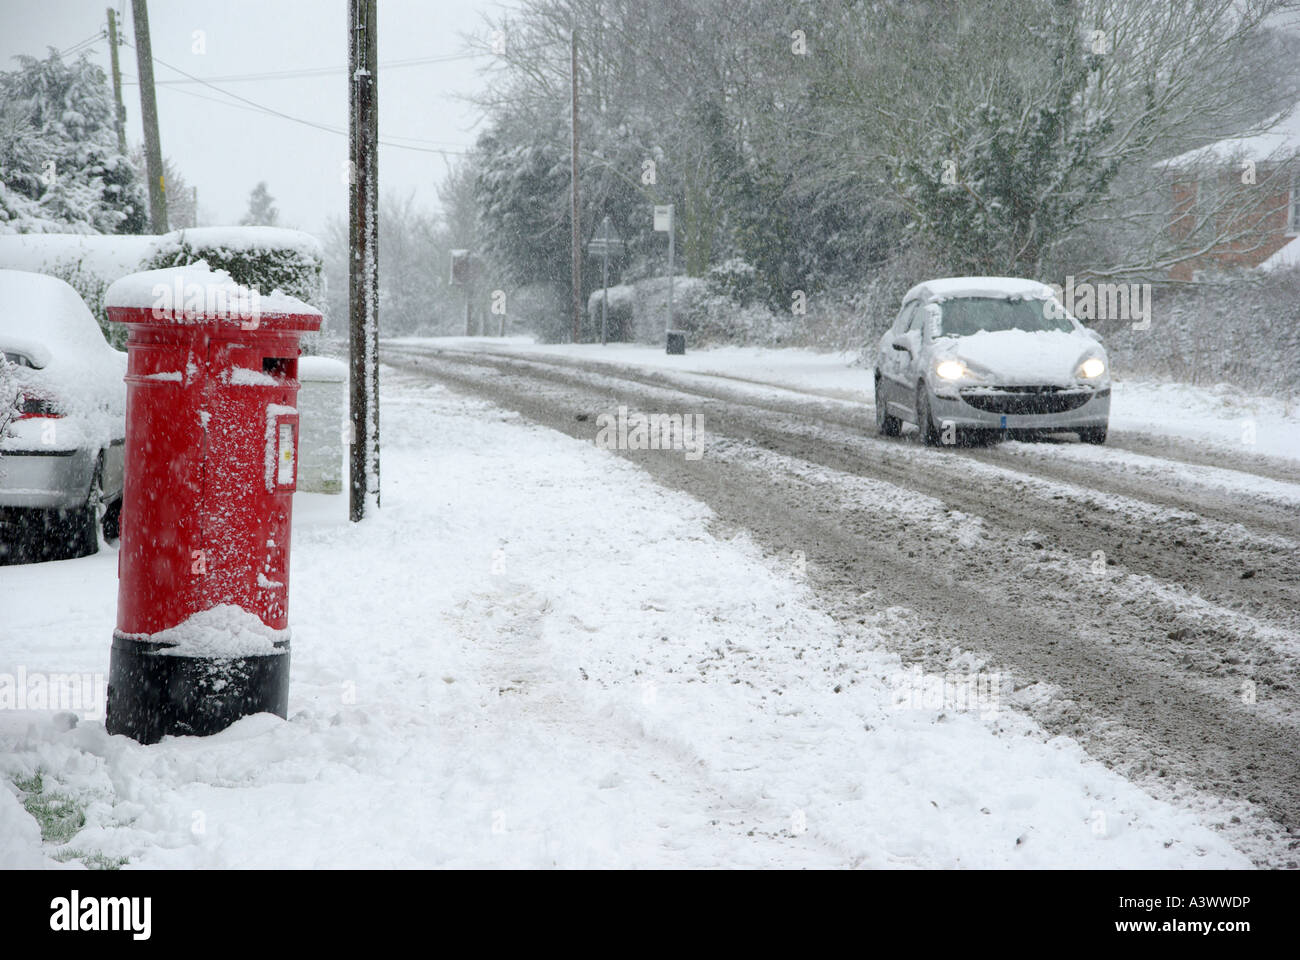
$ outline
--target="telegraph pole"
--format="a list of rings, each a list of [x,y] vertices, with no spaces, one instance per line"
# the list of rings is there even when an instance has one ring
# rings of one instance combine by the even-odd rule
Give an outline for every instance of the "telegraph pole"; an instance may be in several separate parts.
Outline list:
[[[378,109],[377,94],[377,29],[375,0],[348,0],[350,179],[349,214],[350,252],[349,299],[351,379],[350,386],[351,453],[350,458],[350,520],[363,520],[368,500],[379,507],[378,283],[377,184]]]
[[[581,260],[579,182],[579,129],[576,14],[571,28],[572,161],[572,210],[571,214],[572,236],[572,342],[579,343],[581,338]]]
[[[119,152],[126,156],[127,148],[125,132],[125,108],[122,101],[122,89],[119,60],[116,18],[116,11],[111,6],[107,10],[108,37],[110,45],[110,55],[115,111],[115,123]]]
[[[132,7],[143,125],[151,220],[151,229],[155,235],[168,232],[166,201],[162,157],[160,145],[147,6],[146,0],[132,0]]]

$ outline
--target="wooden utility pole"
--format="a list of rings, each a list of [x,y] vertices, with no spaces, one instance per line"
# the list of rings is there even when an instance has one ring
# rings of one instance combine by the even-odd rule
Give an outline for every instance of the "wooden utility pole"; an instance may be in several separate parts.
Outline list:
[[[133,19],[146,159],[151,227],[153,233],[162,234],[168,231],[165,189],[159,134],[147,7],[146,0],[132,0]]]
[[[378,130],[376,0],[349,0],[349,72],[350,194],[349,201],[350,251],[349,302],[351,379],[350,384],[351,455],[350,460],[350,519],[357,522],[364,518],[367,502],[380,506],[379,487],[378,305],[377,162]]]
[[[572,198],[572,342],[579,343],[581,338],[581,263],[579,184],[579,129],[576,16],[571,28],[572,158],[571,162]]]
[[[118,143],[119,153],[125,155],[127,151],[125,131],[125,108],[122,101],[122,89],[119,60],[116,18],[116,11],[110,6],[107,10],[107,19],[115,113],[115,125]]]

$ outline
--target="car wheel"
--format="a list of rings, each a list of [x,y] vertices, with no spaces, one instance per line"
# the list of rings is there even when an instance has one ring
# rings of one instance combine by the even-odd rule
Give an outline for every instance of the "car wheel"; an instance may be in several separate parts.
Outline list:
[[[89,556],[98,552],[100,524],[107,508],[103,493],[103,459],[101,455],[96,462],[85,505],[77,512],[75,519],[77,534],[78,549],[73,556]]]
[[[918,383],[916,404],[917,422],[921,437],[925,445],[930,446],[940,445],[940,434],[933,422],[928,394],[925,385]]]
[[[877,430],[879,435],[890,437],[895,437],[900,434],[902,423],[900,419],[888,413],[886,404],[881,392],[880,378],[877,376],[875,384],[875,414]]]
[[[107,504],[102,518],[101,527],[104,539],[110,542],[117,542],[120,537],[122,498],[120,496]]]
[[[1085,429],[1078,431],[1079,438],[1084,443],[1099,445],[1106,443],[1108,431],[1108,426]]]

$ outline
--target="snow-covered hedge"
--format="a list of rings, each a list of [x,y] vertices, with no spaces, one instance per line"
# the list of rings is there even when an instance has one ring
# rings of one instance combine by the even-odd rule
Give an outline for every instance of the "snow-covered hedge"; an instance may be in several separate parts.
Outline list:
[[[103,303],[104,293],[113,282],[131,273],[206,261],[212,269],[225,269],[238,282],[255,288],[265,296],[278,289],[319,309],[323,305],[322,246],[313,236],[299,231],[265,227],[217,227],[180,230],[160,236],[45,234],[0,235],[0,269],[13,269],[45,274],[65,280],[83,297],[110,343],[121,349],[127,331],[108,322]]]
[[[771,291],[753,266],[740,258],[732,258],[711,268],[706,278],[710,291],[717,295],[725,297],[742,306],[748,306],[757,301],[765,301],[769,299]]]
[[[1194,287],[1156,290],[1150,330],[1134,331],[1130,321],[1090,322],[1104,336],[1116,375],[1159,378],[1202,385],[1225,383],[1287,399],[1300,399],[1300,269],[1244,273]],[[740,261],[727,262],[704,279],[677,277],[674,284],[675,327],[687,332],[689,345],[730,344],[780,345],[860,351],[870,363],[878,340],[897,315],[904,292],[917,282],[952,272],[917,253],[902,251],[862,283],[808,293],[805,313],[774,312],[742,291],[749,274]],[[610,289],[610,339],[626,338],[648,343],[662,343],[667,319],[667,277],[654,277]],[[583,338],[588,342],[599,338],[600,289],[590,296]],[[551,339],[568,340],[566,319],[556,327]],[[563,307],[555,315],[568,318]]]
[[[608,304],[607,309],[608,339],[616,343],[633,339],[636,295],[633,285],[616,285],[608,288]],[[596,340],[600,336],[602,309],[605,292],[604,288],[596,288],[589,297],[587,314],[594,329]]]
[[[124,344],[127,331],[108,322],[102,300],[104,292],[111,283],[122,276],[139,270],[154,248],[157,237],[133,235],[96,235],[32,233],[0,236],[0,269],[12,269],[58,277],[71,285],[89,306],[108,342],[120,349]]]
[[[299,231],[268,227],[209,227],[176,231],[158,238],[153,251],[142,269],[158,269],[182,266],[204,261],[214,270],[225,270],[238,283],[255,288],[265,297],[276,290],[320,308],[323,301],[322,271],[323,251],[320,242],[310,235]]]
[[[791,320],[775,314],[756,300],[743,304],[718,291],[710,279],[677,276],[672,285],[674,327],[687,333],[688,343],[699,345],[714,343],[779,343],[788,340],[792,327]],[[667,328],[669,282],[667,276],[646,278],[631,284],[609,287],[609,339],[654,343],[663,342]],[[600,338],[602,290],[598,287],[589,297],[582,338],[589,343]],[[549,337],[544,329],[537,332],[542,339],[563,340],[568,339],[568,327],[554,331]]]
[[[872,348],[896,316],[907,288],[929,277],[945,275],[942,267],[917,250],[903,247],[870,275],[858,282],[829,289],[805,289],[800,300],[770,308],[771,296],[754,269],[742,260],[733,258],[714,267],[704,279],[677,278],[674,290],[676,326],[688,333],[688,343],[699,345],[719,343],[746,345],[796,346],[842,351]],[[666,278],[658,277],[633,283],[636,340],[658,342],[663,339],[666,314]]]
[[[1297,374],[1300,364],[1300,268],[1261,275],[1252,272],[1201,286],[1156,291],[1153,299],[1150,329],[1134,331],[1130,321],[1109,321],[1094,324],[1104,336],[1116,376],[1155,377],[1202,385],[1229,383],[1253,392],[1285,398],[1300,398]]]

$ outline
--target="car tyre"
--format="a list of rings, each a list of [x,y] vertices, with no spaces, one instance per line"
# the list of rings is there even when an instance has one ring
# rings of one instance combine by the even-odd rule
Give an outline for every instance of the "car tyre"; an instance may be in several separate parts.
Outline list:
[[[875,384],[875,416],[878,435],[889,437],[897,437],[901,433],[902,421],[898,418],[888,413],[886,404],[881,392],[880,378],[877,376]]]
[[[120,496],[107,504],[102,520],[101,527],[104,539],[109,542],[117,542],[120,538],[122,498]]]
[[[1097,445],[1101,445],[1106,443],[1108,432],[1108,426],[1084,429],[1078,431],[1079,439],[1084,443]]]
[[[98,553],[101,520],[106,514],[107,507],[103,492],[103,458],[101,455],[96,461],[85,505],[75,515],[77,549],[72,556],[89,556]]]
[[[940,444],[941,437],[933,422],[928,393],[923,382],[917,386],[916,410],[917,416],[917,424],[922,440],[926,446],[936,446]]]

